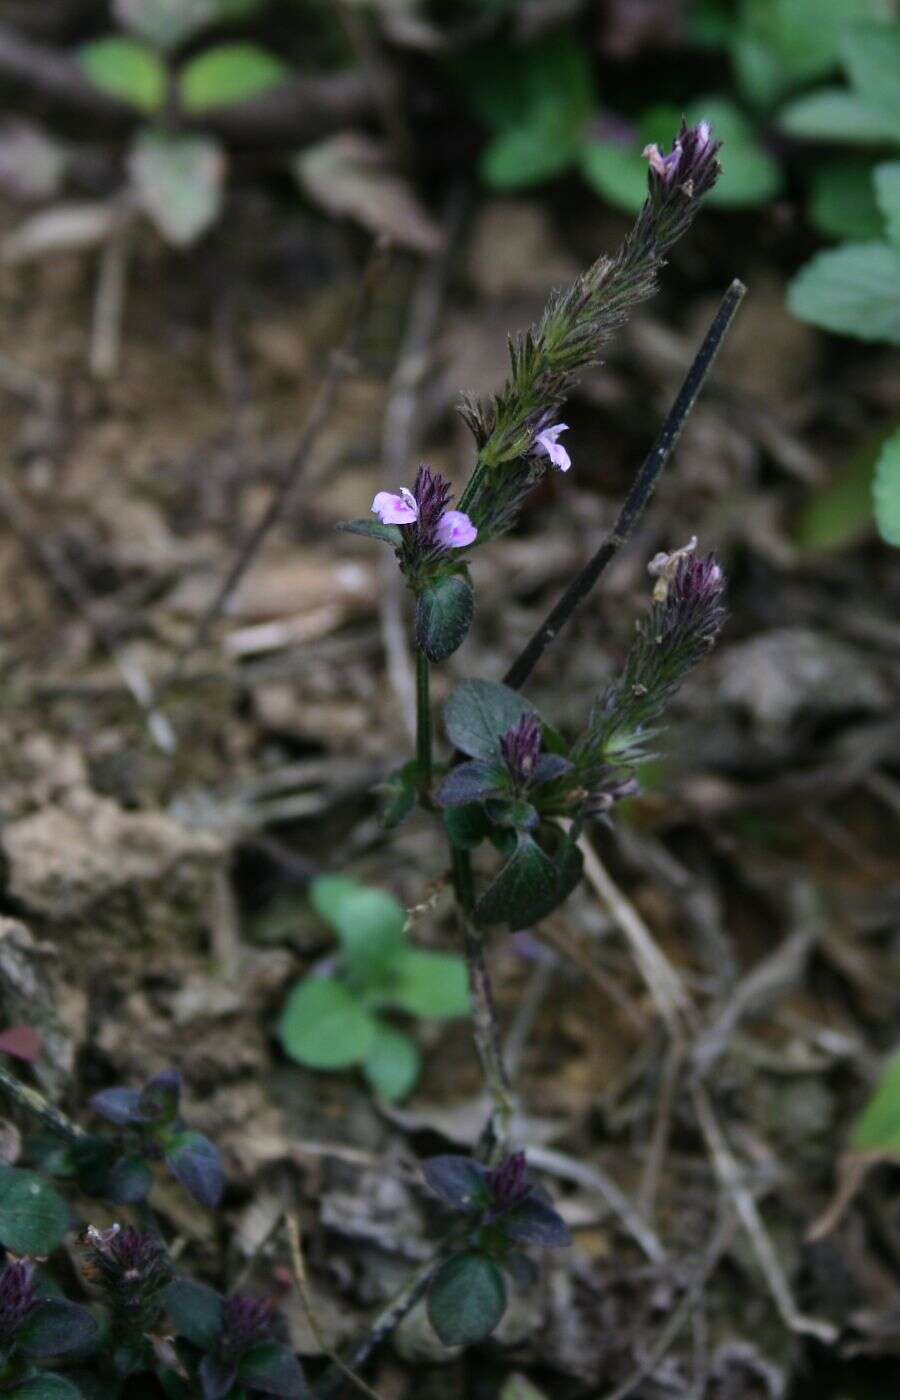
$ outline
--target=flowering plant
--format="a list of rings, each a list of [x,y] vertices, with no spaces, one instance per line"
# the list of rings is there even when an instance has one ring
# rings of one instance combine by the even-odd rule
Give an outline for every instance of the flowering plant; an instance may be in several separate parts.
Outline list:
[[[433,754],[429,667],[455,653],[471,626],[475,598],[467,564],[471,552],[512,527],[529,493],[549,468],[567,473],[573,461],[559,438],[567,429],[559,411],[578,373],[596,362],[603,346],[631,310],[654,292],[659,269],[721,173],[709,123],[683,123],[668,154],[648,145],[648,194],[634,227],[615,257],[603,256],[569,287],[552,296],[539,322],[510,344],[510,376],[502,392],[485,401],[465,399],[460,410],[475,440],[475,464],[455,510],[444,478],[421,465],[412,488],[377,492],[371,508],[377,519],[350,521],[341,528],[390,543],[414,600],[417,671],[417,753],[391,780],[390,822],[400,821],[415,805],[441,814],[468,962],[476,1044],[494,1108],[481,1145],[481,1162],[455,1157],[434,1159],[425,1169],[428,1183],[466,1222],[429,1288],[429,1316],[445,1342],[473,1341],[493,1330],[506,1305],[501,1261],[510,1268],[509,1241],[559,1245],[568,1241],[564,1223],[526,1173],[524,1155],[509,1152],[510,1103],[484,955],[485,930],[496,923],[517,929],[545,917],[571,893],[583,873],[579,839],[585,823],[636,790],[635,766],[646,757],[663,711],[683,679],[713,643],[723,623],[723,571],[713,557],[696,557],[696,543],[652,561],[654,596],[620,673],[596,702],[580,734],[568,742],[519,691],[542,654],[593,586],[612,554],[634,528],[744,290],[733,284],[662,434],[631,490],[615,529],[499,683],[472,678],[454,688],[444,708],[444,729],[454,754],[438,767]],[[500,855],[500,864],[480,890],[471,854],[487,840]]]

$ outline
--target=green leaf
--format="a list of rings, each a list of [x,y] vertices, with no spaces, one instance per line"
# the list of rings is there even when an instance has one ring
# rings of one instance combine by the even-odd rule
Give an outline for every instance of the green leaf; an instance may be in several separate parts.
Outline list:
[[[873,500],[876,522],[881,536],[888,543],[900,549],[900,429],[896,429],[884,445],[877,461],[873,486]]]
[[[16,1255],[48,1255],[59,1245],[69,1225],[69,1211],[65,1201],[43,1178],[32,1172],[14,1168],[0,1168],[0,1243]]]
[[[550,858],[528,834],[518,832],[515,850],[478,902],[475,913],[477,921],[484,924],[505,923],[513,929],[529,926],[541,916],[536,911],[545,909],[555,892],[557,879],[555,866]]]
[[[500,738],[521,719],[523,714],[534,713],[534,709],[519,693],[500,683],[478,680],[465,681],[453,690],[444,707],[445,726],[450,743],[471,757],[489,760],[497,757]]]
[[[874,1092],[857,1121],[851,1134],[851,1147],[857,1151],[864,1152],[900,1153],[900,1054],[895,1054],[883,1068]]]
[[[882,220],[875,198],[872,161],[851,157],[845,159],[816,165],[813,171],[813,184],[809,209],[810,216],[819,231],[829,237],[842,239],[863,240],[878,238],[882,231]]]
[[[581,170],[589,184],[610,203],[629,212],[637,212],[646,200],[648,189],[648,162],[642,153],[647,144],[655,143],[664,149],[669,148],[680,124],[681,113],[678,107],[659,105],[647,109],[640,116],[632,140],[590,138],[581,150]]]
[[[470,1007],[466,966],[464,960],[456,954],[407,947],[397,958],[393,967],[394,980],[384,994],[385,1002],[415,1016],[441,1018],[461,1017],[468,1014]]]
[[[715,136],[724,143],[721,178],[707,197],[710,204],[722,207],[743,207],[767,202],[777,195],[782,185],[781,169],[777,161],[764,150],[753,126],[739,109],[727,99],[712,96],[698,99],[691,104],[686,115],[688,122],[694,124],[704,120],[711,122]]]
[[[900,131],[881,113],[861,96],[842,88],[827,88],[798,98],[782,109],[779,119],[781,129],[793,136],[815,140],[867,145],[900,139]]]
[[[852,27],[843,35],[842,48],[843,59],[852,85],[862,100],[876,110],[892,127],[900,140],[900,22],[889,26],[866,24]]]
[[[454,574],[444,577],[425,587],[417,597],[415,616],[415,633],[416,643],[431,662],[440,662],[453,654],[463,642],[471,624],[474,610],[474,593],[470,581],[464,575]]]
[[[88,1348],[99,1336],[98,1324],[88,1309],[64,1299],[47,1299],[39,1304],[23,1326],[16,1332],[16,1345],[25,1355],[35,1358],[58,1356]]]
[[[364,1075],[379,1096],[389,1102],[397,1102],[408,1094],[417,1080],[420,1069],[420,1055],[417,1047],[410,1037],[378,1021],[375,1036],[362,1067]]]
[[[179,247],[186,247],[200,237],[215,221],[221,211],[226,163],[223,149],[217,141],[206,137],[168,136],[146,132],[138,135],[130,160],[130,169],[140,205],[168,241]]]
[[[166,1308],[176,1334],[185,1338],[204,1352],[215,1346],[222,1330],[223,1320],[223,1299],[215,1290],[205,1285],[186,1279],[175,1279],[165,1289]]]
[[[501,1320],[506,1307],[506,1286],[500,1270],[494,1262],[483,1254],[472,1251],[454,1256],[443,1264],[432,1281],[427,1296],[427,1312],[432,1325],[440,1340],[447,1346],[466,1346],[480,1341],[491,1334]]]
[[[114,11],[116,17],[124,26],[159,48],[168,49],[177,47],[193,34],[212,21],[220,18],[222,0],[115,0]]]
[[[8,1394],[8,1400],[82,1400],[82,1392],[62,1376],[48,1373],[43,1373],[31,1377]]]
[[[876,167],[874,174],[875,190],[878,207],[885,221],[888,240],[900,251],[900,161],[882,163]]]
[[[586,51],[569,32],[562,30],[526,46],[497,41],[466,52],[465,56],[448,65],[480,120],[497,134],[481,154],[480,171],[486,182],[499,189],[532,185],[562,172],[576,160],[585,126],[594,105],[593,79]]]
[[[300,1063],[319,1069],[339,1069],[359,1064],[366,1058],[376,1033],[376,1020],[352,995],[345,987],[333,980],[325,978],[309,978],[296,986],[289,997],[279,1022],[279,1034],[285,1052]]]
[[[394,525],[386,525],[378,521],[363,518],[339,523],[336,529],[340,531],[375,539],[389,544],[396,548],[402,543],[402,536],[400,528]]]
[[[498,1400],[548,1400],[547,1394],[532,1384],[528,1378],[519,1374],[510,1377],[504,1384],[499,1394]]]
[[[788,286],[788,306],[799,319],[835,332],[856,337],[865,341],[886,341],[900,345],[900,252],[886,244],[873,242],[847,245],[819,254],[803,267]]]
[[[187,112],[194,113],[248,100],[281,85],[289,74],[289,69],[275,56],[259,46],[249,43],[217,44],[186,64],[180,75],[179,86],[181,102]]]
[[[310,1394],[299,1363],[290,1348],[275,1342],[260,1342],[245,1352],[238,1365],[238,1377],[242,1384],[257,1392],[299,1400]]]
[[[842,36],[848,24],[886,16],[888,11],[884,0],[752,0],[743,10],[744,36],[754,39],[783,73],[785,82],[806,81],[826,74],[836,67],[840,56]]]
[[[862,444],[825,484],[811,488],[808,502],[799,514],[793,534],[796,543],[803,549],[811,551],[840,549],[857,542],[872,530],[872,494],[875,465],[881,448],[890,434],[889,430],[878,433]]]
[[[111,96],[130,103],[144,113],[154,113],[163,106],[166,88],[166,74],[164,66],[155,52],[142,43],[122,37],[111,36],[85,45],[78,52],[79,61],[85,73],[94,85]]]
[[[315,909],[334,929],[340,941],[350,975],[364,984],[390,963],[404,945],[405,912],[400,904],[386,891],[360,885],[343,877],[319,877],[311,886],[311,901]]]
[[[442,815],[444,829],[451,844],[462,850],[472,850],[477,848],[489,833],[490,823],[481,804],[469,804],[463,807],[446,809]]]

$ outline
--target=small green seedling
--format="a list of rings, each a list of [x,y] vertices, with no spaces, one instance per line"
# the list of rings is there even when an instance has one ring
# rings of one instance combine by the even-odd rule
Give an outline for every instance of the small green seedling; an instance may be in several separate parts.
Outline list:
[[[375,1092],[388,1101],[398,1101],[412,1089],[420,1070],[420,1055],[414,1040],[382,1018],[381,1012],[390,1008],[414,1016],[440,1019],[466,1016],[470,1008],[464,960],[456,955],[414,948],[406,938],[404,908],[386,891],[365,887],[346,877],[321,877],[312,883],[311,905],[336,933],[341,950],[334,971],[325,976],[313,974],[303,979],[293,990],[282,1013],[278,1030],[285,1052],[300,1063],[318,1069],[337,1070],[359,1065]]]

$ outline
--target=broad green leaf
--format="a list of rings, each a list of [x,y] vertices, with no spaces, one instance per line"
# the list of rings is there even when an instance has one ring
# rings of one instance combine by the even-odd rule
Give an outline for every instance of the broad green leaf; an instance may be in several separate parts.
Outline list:
[[[594,104],[592,73],[586,52],[568,32],[562,31],[527,45],[494,42],[466,52],[465,57],[449,65],[477,116],[496,133],[482,154],[480,169],[485,182],[500,189],[532,185],[562,172],[576,160],[584,128]]]
[[[886,341],[900,345],[900,253],[888,244],[874,242],[846,245],[819,254],[801,269],[788,286],[788,306],[798,318],[837,333],[853,336],[865,341]]]
[[[121,24],[150,43],[162,49],[175,48],[207,24],[222,17],[222,0],[114,0],[114,14]]]
[[[810,216],[817,229],[828,237],[861,241],[880,237],[882,230],[882,219],[875,198],[872,161],[850,157],[840,160],[817,164],[813,171],[813,184],[809,207]]]
[[[310,1394],[299,1363],[292,1351],[286,1346],[276,1342],[260,1342],[248,1349],[238,1363],[238,1376],[240,1381],[254,1392],[288,1398],[292,1400],[302,1400]]]
[[[364,1075],[379,1096],[389,1102],[399,1101],[409,1093],[418,1078],[420,1067],[420,1055],[417,1047],[410,1037],[378,1021],[375,1035],[362,1066]]]
[[[631,137],[592,135],[583,145],[580,156],[582,173],[592,187],[613,205],[629,212],[637,212],[645,201],[648,191],[648,163],[642,152],[648,143],[654,143],[664,150],[669,150],[680,125],[681,113],[677,107],[659,105],[647,109],[641,114]]]
[[[691,125],[705,119],[711,122],[715,136],[724,143],[721,159],[722,174],[718,182],[706,197],[711,205],[726,207],[739,207],[767,202],[776,196],[781,188],[782,178],[779,164],[762,146],[753,126],[739,109],[727,99],[713,96],[698,99],[691,104],[686,115]]]
[[[860,97],[890,123],[900,139],[900,22],[888,26],[869,24],[854,26],[845,32],[842,43],[843,60],[852,85]]]
[[[23,1255],[48,1255],[59,1245],[69,1225],[69,1211],[65,1201],[42,1177],[33,1172],[14,1168],[1,1168],[0,1173],[0,1242],[13,1253]]]
[[[877,165],[874,175],[875,190],[878,207],[885,221],[885,229],[888,239],[896,248],[900,249],[900,160]]]
[[[489,834],[490,822],[481,804],[467,804],[466,806],[446,809],[442,815],[444,829],[452,845],[464,850],[475,850]]]
[[[415,807],[417,791],[419,767],[414,759],[399,768],[393,770],[377,789],[381,795],[383,803],[381,818],[385,827],[390,830],[400,825]]]
[[[731,55],[737,87],[742,97],[757,109],[769,107],[780,99],[790,85],[791,79],[777,53],[756,35],[745,30],[741,30],[735,34],[731,43]]]
[[[838,467],[829,482],[811,487],[807,503],[799,514],[793,534],[795,542],[803,549],[811,551],[839,549],[855,543],[872,530],[872,494],[875,465],[880,450],[890,433],[882,432],[860,446],[845,463]]]
[[[498,1266],[485,1255],[472,1251],[452,1257],[441,1266],[430,1285],[427,1297],[427,1312],[432,1325],[440,1340],[447,1346],[471,1345],[490,1335],[501,1320],[506,1307],[506,1286]]]
[[[62,1376],[48,1373],[43,1373],[31,1377],[8,1394],[7,1400],[83,1400],[82,1391]]]
[[[526,927],[536,922],[553,898],[556,887],[556,871],[553,862],[531,837],[519,832],[514,851],[476,905],[476,920],[484,924],[506,923],[512,929]]]
[[[64,1299],[53,1298],[41,1302],[16,1334],[16,1345],[27,1356],[37,1358],[59,1356],[89,1347],[99,1337],[99,1328],[96,1320],[88,1309]]]
[[[743,6],[744,34],[755,39],[782,71],[786,81],[806,81],[826,74],[837,66],[841,51],[841,39],[847,26],[856,22],[888,18],[889,0],[746,0]]]
[[[79,51],[79,61],[87,76],[96,87],[114,97],[127,102],[145,113],[153,113],[159,110],[164,102],[166,89],[166,74],[164,66],[155,52],[144,44],[124,37],[111,36],[85,45]]]
[[[308,978],[297,985],[290,995],[280,1018],[279,1033],[285,1052],[300,1063],[319,1069],[339,1069],[359,1064],[366,1058],[376,1033],[376,1020],[341,984],[327,978]]]
[[[456,651],[467,635],[474,613],[474,593],[469,579],[463,575],[453,574],[438,580],[424,588],[417,598],[415,617],[415,636],[417,644],[431,662],[439,662],[446,659]]]
[[[893,140],[900,140],[900,130],[862,96],[842,88],[826,88],[798,98],[783,108],[778,123],[784,131],[793,136],[815,140],[867,145]]]
[[[900,1054],[896,1054],[884,1066],[874,1092],[857,1121],[851,1135],[851,1148],[861,1152],[880,1152],[892,1154],[900,1152]]]
[[[188,1279],[180,1278],[170,1283],[165,1290],[166,1309],[176,1334],[183,1336],[201,1350],[210,1350],[216,1343],[222,1330],[223,1298],[209,1286]]]
[[[343,877],[319,877],[311,887],[311,900],[314,907],[334,929],[339,939],[350,975],[364,984],[391,962],[404,944],[405,913],[401,905],[386,891],[360,885]]]
[[[447,700],[444,710],[445,726],[449,740],[454,746],[473,758],[492,759],[498,754],[499,739],[527,713],[534,713],[533,707],[519,693],[500,683],[472,679],[456,687]]]
[[[393,965],[394,980],[384,995],[384,1001],[415,1016],[441,1018],[459,1017],[468,1014],[470,1007],[467,975],[465,961],[459,955],[415,948],[404,949]]]
[[[876,522],[881,536],[888,543],[900,549],[900,429],[897,429],[884,445],[877,461],[873,486],[873,499]]]
[[[289,70],[280,59],[257,45],[247,43],[220,44],[207,50],[186,64],[179,77],[179,92],[182,105],[189,113],[198,113],[225,105],[246,101],[282,84],[289,75]]]
[[[499,1394],[498,1400],[549,1400],[546,1392],[539,1389],[525,1376],[517,1374],[510,1377],[504,1384]]]
[[[187,246],[199,238],[215,221],[221,211],[225,170],[225,155],[219,143],[211,138],[187,136],[169,136],[146,132],[138,136],[130,159],[130,169],[140,205],[168,241],[179,247]]]

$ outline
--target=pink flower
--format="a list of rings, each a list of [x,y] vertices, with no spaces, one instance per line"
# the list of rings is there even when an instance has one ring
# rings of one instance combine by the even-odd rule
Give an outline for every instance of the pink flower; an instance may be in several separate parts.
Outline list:
[[[383,491],[376,494],[371,509],[379,518],[383,524],[411,524],[419,518],[419,508],[411,492],[406,487],[401,487],[399,495]]]
[[[474,541],[477,535],[477,530],[466,513],[455,510],[448,510],[443,513],[438,521],[435,532],[435,538],[440,545],[449,549],[466,547]]]
[[[676,141],[673,146],[673,150],[667,155],[663,156],[657,144],[653,143],[646,145],[642,153],[647,160],[652,170],[666,183],[673,180],[678,171],[682,156],[682,148],[680,142]],[[708,140],[708,126],[707,128],[707,142]]]
[[[562,431],[568,431],[568,425],[561,423],[546,428],[535,437],[535,446],[547,456],[554,467],[563,472],[568,471],[571,465],[571,459],[567,451],[557,440]]]

